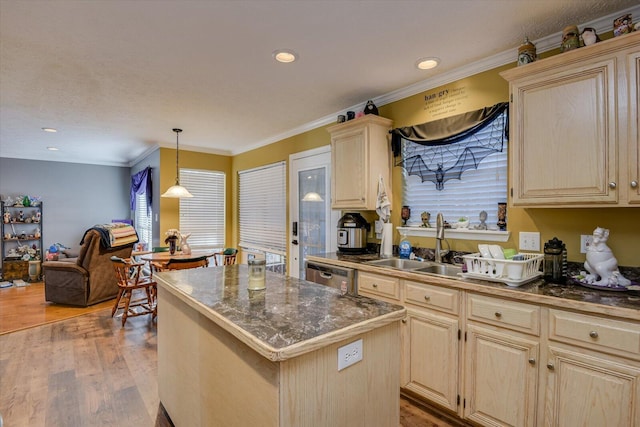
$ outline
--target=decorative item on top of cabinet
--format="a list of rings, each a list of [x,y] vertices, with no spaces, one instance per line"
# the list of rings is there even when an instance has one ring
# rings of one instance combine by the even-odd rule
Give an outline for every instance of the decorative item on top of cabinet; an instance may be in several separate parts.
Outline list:
[[[638,139],[638,81],[640,74],[640,32],[624,35],[537,61],[525,67],[515,67],[500,74],[508,81],[511,95],[510,112],[509,164],[512,206],[524,207],[593,207],[602,206],[619,207],[640,206]]]
[[[519,46],[518,51],[517,65],[520,66],[536,61],[537,57],[536,48],[534,44],[526,37],[525,38],[523,44]]]
[[[391,191],[392,187],[391,161],[389,135],[392,124],[391,120],[372,114],[368,114],[355,119],[329,127],[328,131],[331,136],[332,177],[331,184],[333,209],[375,210],[379,177],[383,178],[389,199],[392,199]]]

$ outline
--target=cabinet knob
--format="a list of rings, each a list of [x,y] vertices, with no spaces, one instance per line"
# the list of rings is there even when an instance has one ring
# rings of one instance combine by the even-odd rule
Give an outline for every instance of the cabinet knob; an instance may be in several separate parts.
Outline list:
[[[498,311],[496,312],[495,313],[495,317],[500,318],[502,317],[502,313]]]
[[[634,180],[630,183],[631,188],[635,188],[634,189],[638,187],[638,182]]]
[[[375,283],[373,283],[372,286],[373,288],[377,288],[379,286]]]
[[[590,331],[589,335],[590,337],[596,339],[594,338],[598,338],[598,332],[596,331]]]
[[[405,324],[407,323],[407,319],[402,319],[401,322]]]
[[[536,363],[536,362],[535,358],[530,358],[528,361],[530,365],[534,366]]]
[[[552,363],[548,363],[547,366],[548,369],[552,371],[556,368],[555,367]]]
[[[609,185],[610,189],[615,189],[617,186],[618,185],[614,182],[610,182]]]
[[[429,301],[431,297],[428,295],[424,295],[424,299],[427,301]]]

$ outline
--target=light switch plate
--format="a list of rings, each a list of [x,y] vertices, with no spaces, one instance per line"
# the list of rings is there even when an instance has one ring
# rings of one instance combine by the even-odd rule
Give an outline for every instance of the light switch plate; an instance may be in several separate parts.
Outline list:
[[[359,338],[359,340],[338,348],[338,372],[362,360],[363,358],[363,340]]]
[[[527,251],[535,251],[540,252],[540,232],[519,232],[519,249]]]

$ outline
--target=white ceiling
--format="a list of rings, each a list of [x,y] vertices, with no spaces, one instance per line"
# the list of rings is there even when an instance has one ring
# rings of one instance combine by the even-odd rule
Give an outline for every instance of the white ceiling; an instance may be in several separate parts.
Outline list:
[[[337,114],[363,106],[369,98],[379,105],[449,82],[465,70],[493,67],[515,60],[517,47],[526,35],[537,44],[539,51],[560,46],[560,32],[567,24],[599,24],[603,31],[612,29],[612,18],[630,10],[640,19],[638,0],[369,0],[226,1],[132,0],[0,0],[0,157],[128,166],[159,146],[175,147],[174,127],[181,127],[180,149],[234,155],[334,121]],[[293,49],[301,57],[293,64],[275,63],[271,53],[278,48]],[[434,70],[422,71],[413,66],[417,58],[427,56],[440,57],[441,65]],[[42,132],[43,127],[57,128],[57,133]],[[48,146],[58,147],[60,151],[47,151]]]

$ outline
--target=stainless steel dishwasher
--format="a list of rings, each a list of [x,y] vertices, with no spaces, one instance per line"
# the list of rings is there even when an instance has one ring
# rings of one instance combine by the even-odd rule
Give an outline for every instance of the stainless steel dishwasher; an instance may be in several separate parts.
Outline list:
[[[357,295],[357,291],[356,270],[349,268],[339,267],[331,265],[319,263],[314,261],[306,261],[306,280],[323,285],[332,287],[340,290],[342,294]]]

